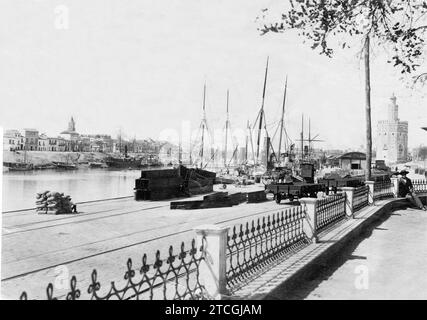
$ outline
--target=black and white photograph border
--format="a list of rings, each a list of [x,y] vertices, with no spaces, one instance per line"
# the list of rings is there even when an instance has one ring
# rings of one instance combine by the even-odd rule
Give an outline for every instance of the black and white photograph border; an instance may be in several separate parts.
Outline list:
[[[262,300],[427,300],[427,280],[423,266],[427,264],[426,232],[427,220],[427,2],[420,0],[357,0],[353,1],[239,0],[127,0],[3,0],[0,4],[0,71],[1,183],[0,187],[1,225],[1,300],[165,300],[175,302],[162,310],[163,315],[262,315]],[[212,308],[182,307],[174,300],[224,300]]]

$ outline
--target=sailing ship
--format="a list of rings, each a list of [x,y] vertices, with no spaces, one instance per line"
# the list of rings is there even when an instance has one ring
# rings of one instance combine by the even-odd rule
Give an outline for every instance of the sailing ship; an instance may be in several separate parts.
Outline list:
[[[284,88],[281,117],[273,137],[270,137],[267,128],[264,106],[267,80],[268,74],[269,59],[267,57],[267,62],[265,72],[261,107],[252,130],[249,126],[250,139],[252,147],[253,161],[253,166],[247,165],[246,170],[250,176],[254,177],[257,182],[263,180],[279,180],[289,182],[312,182],[313,170],[316,164],[315,160],[312,156],[312,152],[311,144],[316,141],[317,135],[313,138],[311,136],[311,129],[309,121],[309,136],[308,140],[304,138],[304,118],[302,118],[301,147],[301,155],[298,160],[295,151],[295,145],[288,136],[284,122],[285,110],[288,87],[288,77],[286,77]],[[260,161],[260,153],[261,133],[263,129],[265,133],[265,147],[263,157]],[[252,133],[254,129],[258,130],[256,145],[256,157],[253,150]],[[279,133],[278,153],[274,151],[273,141],[278,131]],[[283,144],[285,152],[282,153]],[[303,144],[308,141],[308,145]]]
[[[66,170],[73,170],[78,169],[78,168],[77,164],[70,161],[70,155],[67,156],[67,161],[65,162],[52,162],[56,167],[57,169]]]
[[[33,164],[28,162],[27,159],[27,152],[28,151],[24,150],[24,158],[23,162],[20,162],[19,163],[20,159],[16,160],[19,162],[8,162],[3,162],[3,167],[7,167],[8,168],[7,171],[29,171],[34,169],[34,168]]]
[[[199,128],[201,131],[201,144],[199,152],[200,159],[196,159],[195,165],[192,164],[191,147],[190,150],[190,165],[186,166],[182,165],[181,140],[179,144],[179,165],[175,168],[151,169],[145,169],[141,171],[141,177],[135,180],[135,200],[159,200],[170,199],[176,197],[193,195],[213,192],[213,185],[216,177],[216,173],[205,169],[209,163],[214,157],[216,153],[211,151],[211,157],[208,161],[204,162],[204,153],[205,131],[209,131],[206,116],[206,84],[205,82],[203,93],[203,117]]]
[[[219,171],[215,180],[215,184],[222,184],[225,188],[227,184],[231,184],[238,183],[239,179],[238,175],[234,174],[235,172],[236,166],[232,166],[232,162],[236,160],[237,153],[239,144],[235,144],[232,155],[228,160],[228,150],[229,132],[231,129],[231,124],[229,114],[229,90],[227,90],[226,107],[225,135],[224,147],[223,158],[223,166],[220,171]]]
[[[266,67],[265,69],[264,80],[262,96],[262,100],[260,109],[255,120],[252,128],[248,125],[249,137],[251,145],[252,151],[252,164],[247,157],[246,153],[246,163],[240,166],[239,171],[240,173],[245,175],[252,179],[256,182],[260,182],[262,177],[266,173],[268,169],[269,157],[270,157],[269,152],[270,148],[272,149],[271,141],[267,130],[267,126],[265,118],[265,114],[264,110],[266,89],[268,74],[269,61],[269,57],[267,57]],[[261,136],[263,129],[266,134],[266,148],[265,153],[262,160],[260,160],[260,150]],[[256,129],[258,123],[257,133],[256,148],[256,154],[254,150],[252,135],[252,131]],[[248,147],[246,142],[246,148]]]
[[[22,163],[18,162],[14,163],[8,162],[3,162],[3,167],[8,169],[5,170],[8,171],[28,171],[33,170],[34,167],[33,164],[29,163]]]

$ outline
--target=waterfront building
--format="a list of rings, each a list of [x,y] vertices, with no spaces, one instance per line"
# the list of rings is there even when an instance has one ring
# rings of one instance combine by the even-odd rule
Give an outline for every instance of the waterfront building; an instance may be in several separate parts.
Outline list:
[[[58,137],[53,139],[57,140],[56,141],[56,151],[61,152],[62,152],[66,151],[67,145],[66,141],[64,141],[66,140],[60,137]]]
[[[48,138],[47,151],[57,152],[55,151],[60,151],[59,148],[59,143],[58,143],[60,138],[50,137]]]
[[[6,151],[10,151],[23,150],[24,146],[24,138],[18,130],[7,130],[4,132],[3,139],[3,150]]]
[[[339,167],[344,170],[365,170],[367,167],[366,154],[361,152],[349,152],[337,157],[339,163]]]
[[[42,133],[44,134],[39,135],[38,140],[38,146],[37,150],[40,151],[49,151],[49,139],[46,134]]]
[[[391,102],[388,107],[388,119],[379,121],[377,129],[376,154],[376,160],[384,160],[386,164],[397,163],[401,163],[406,161],[408,156],[408,121],[400,121],[398,114],[398,106],[396,102],[397,99],[394,94],[391,98]]]
[[[110,135],[102,134],[88,134],[86,135],[80,135],[79,139],[79,143],[81,141],[86,141],[85,145],[84,146],[85,151],[92,152],[101,152],[105,153],[112,152],[113,146],[113,141]]]
[[[76,144],[73,150],[71,151],[84,152],[90,152],[91,150],[91,141],[89,137],[87,136],[78,136],[78,137],[75,141]]]
[[[34,129],[24,129],[24,148],[25,150],[34,151],[38,150],[38,142],[39,134],[38,130]]]

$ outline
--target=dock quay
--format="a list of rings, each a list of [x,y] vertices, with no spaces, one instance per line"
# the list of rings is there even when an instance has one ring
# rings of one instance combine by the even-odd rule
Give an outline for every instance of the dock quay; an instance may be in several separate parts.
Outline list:
[[[45,220],[31,212],[3,214],[3,233],[2,286],[2,297],[10,299],[132,299],[273,299],[282,298],[320,265],[328,265],[328,259],[336,254],[363,231],[395,210],[405,210],[410,204],[405,198],[398,198],[398,184],[393,181],[366,182],[366,186],[356,188],[348,187],[338,194],[314,198],[302,198],[299,202],[278,204],[273,201],[241,204],[233,207],[189,210],[170,210],[168,201],[142,202],[125,199],[91,203],[80,206],[81,215],[50,216]],[[425,204],[427,197],[427,180],[414,180],[414,190]],[[241,192],[241,188],[230,188],[229,193]],[[247,190],[259,190],[260,186],[249,186]],[[28,236],[33,240],[28,246]]]
[[[194,235],[193,228],[204,223],[223,225],[236,223],[276,210],[278,206],[271,202],[248,204],[244,203],[230,208],[225,208],[186,210],[170,210],[170,201],[136,201],[131,197],[123,197],[117,199],[78,203],[78,214],[60,215],[37,215],[33,209],[3,213],[2,240],[3,251],[2,258],[2,272],[1,291],[4,298],[17,299],[25,287],[33,299],[45,298],[44,284],[49,282],[64,270],[73,275],[83,282],[89,281],[92,268],[98,269],[99,278],[108,283],[113,279],[121,280],[128,256],[139,262],[143,254],[154,256],[156,250],[167,254],[170,244],[180,244],[182,240],[189,246]],[[253,185],[241,187],[228,186],[226,191],[230,194],[263,190],[263,185]],[[194,196],[190,200],[201,200],[204,196]],[[223,191],[219,186],[215,186],[215,191]],[[175,199],[180,202],[186,198]]]

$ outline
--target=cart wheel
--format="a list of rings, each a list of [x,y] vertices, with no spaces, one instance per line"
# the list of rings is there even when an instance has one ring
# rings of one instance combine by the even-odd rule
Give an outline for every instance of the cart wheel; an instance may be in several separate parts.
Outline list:
[[[282,196],[281,198],[281,194],[276,194],[275,199],[277,204],[280,204],[281,200]]]

